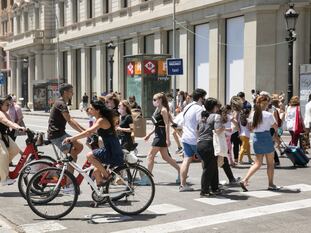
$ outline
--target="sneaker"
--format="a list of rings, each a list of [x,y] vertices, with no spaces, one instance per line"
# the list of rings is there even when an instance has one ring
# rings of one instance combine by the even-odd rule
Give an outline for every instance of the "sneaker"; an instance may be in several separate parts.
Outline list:
[[[181,147],[180,147],[174,152],[177,154],[182,153],[183,152],[183,148]]]
[[[187,185],[183,186],[181,185],[179,188],[179,192],[183,192],[194,191],[194,189]]]
[[[135,182],[136,185],[145,186],[150,186],[151,185],[150,181],[147,176],[143,176],[139,181]]]
[[[62,194],[73,195],[75,194],[75,189],[73,184],[68,184],[70,185],[65,186],[61,191]]]
[[[15,183],[16,181],[16,180],[8,178],[6,180],[1,182],[1,186],[11,185]]]
[[[235,178],[229,182],[229,185],[236,185],[240,183],[241,179],[241,177],[236,177],[238,178]]]

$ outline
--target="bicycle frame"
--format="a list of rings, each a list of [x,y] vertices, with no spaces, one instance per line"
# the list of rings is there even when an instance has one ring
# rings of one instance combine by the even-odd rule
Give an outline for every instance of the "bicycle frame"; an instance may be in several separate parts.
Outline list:
[[[85,163],[82,168],[75,162],[71,161],[63,161],[64,165],[62,168],[62,172],[61,172],[59,180],[57,181],[55,189],[57,190],[60,185],[63,186],[66,184],[66,181],[62,179],[68,167],[69,164],[71,166],[80,174],[76,177],[77,185],[80,185],[84,178],[99,197],[106,197],[110,196],[110,195],[106,193],[102,193],[101,189],[99,189],[95,182],[93,180],[88,174],[88,172],[95,168],[87,161]],[[109,170],[113,173],[126,185],[126,181],[119,175],[112,170],[110,170],[108,165],[108,170]],[[129,189],[129,191],[120,191],[120,194],[128,193],[132,192],[132,191],[131,187],[127,185]],[[41,179],[41,183],[45,183],[44,181],[44,177],[42,178]],[[118,194],[117,191],[114,195]]]
[[[39,159],[39,155],[37,150],[33,142],[29,142],[26,147],[19,161],[14,170],[9,172],[9,178],[11,179],[15,179],[18,177],[21,170],[24,166],[25,164],[28,160],[31,155],[33,155],[36,161],[37,160]]]

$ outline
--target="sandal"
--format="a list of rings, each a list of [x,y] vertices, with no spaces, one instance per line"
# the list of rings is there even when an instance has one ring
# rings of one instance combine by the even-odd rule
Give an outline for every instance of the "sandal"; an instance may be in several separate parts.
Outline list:
[[[242,181],[239,183],[241,187],[243,190],[243,192],[247,192],[248,190],[246,187],[247,185],[245,181]]]

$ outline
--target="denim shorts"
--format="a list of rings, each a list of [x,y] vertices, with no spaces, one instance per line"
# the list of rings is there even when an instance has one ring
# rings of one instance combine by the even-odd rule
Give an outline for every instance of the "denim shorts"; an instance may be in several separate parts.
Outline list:
[[[197,154],[197,145],[193,145],[185,143],[183,143],[184,152],[184,156],[188,158],[192,157],[193,155]]]
[[[65,152],[69,152],[71,145],[70,143],[66,144],[63,144],[64,139],[68,137],[70,137],[72,136],[66,133],[64,135],[58,138],[53,139],[49,140],[64,153]]]

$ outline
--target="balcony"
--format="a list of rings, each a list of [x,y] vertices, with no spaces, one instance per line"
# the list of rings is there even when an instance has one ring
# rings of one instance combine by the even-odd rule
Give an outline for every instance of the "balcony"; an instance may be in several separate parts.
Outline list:
[[[32,31],[27,31],[27,32],[16,35],[11,36],[7,38],[7,42],[8,42],[5,48],[5,50],[12,50],[21,48],[34,45],[39,43],[43,43],[45,38],[45,34],[43,30],[30,30]]]

